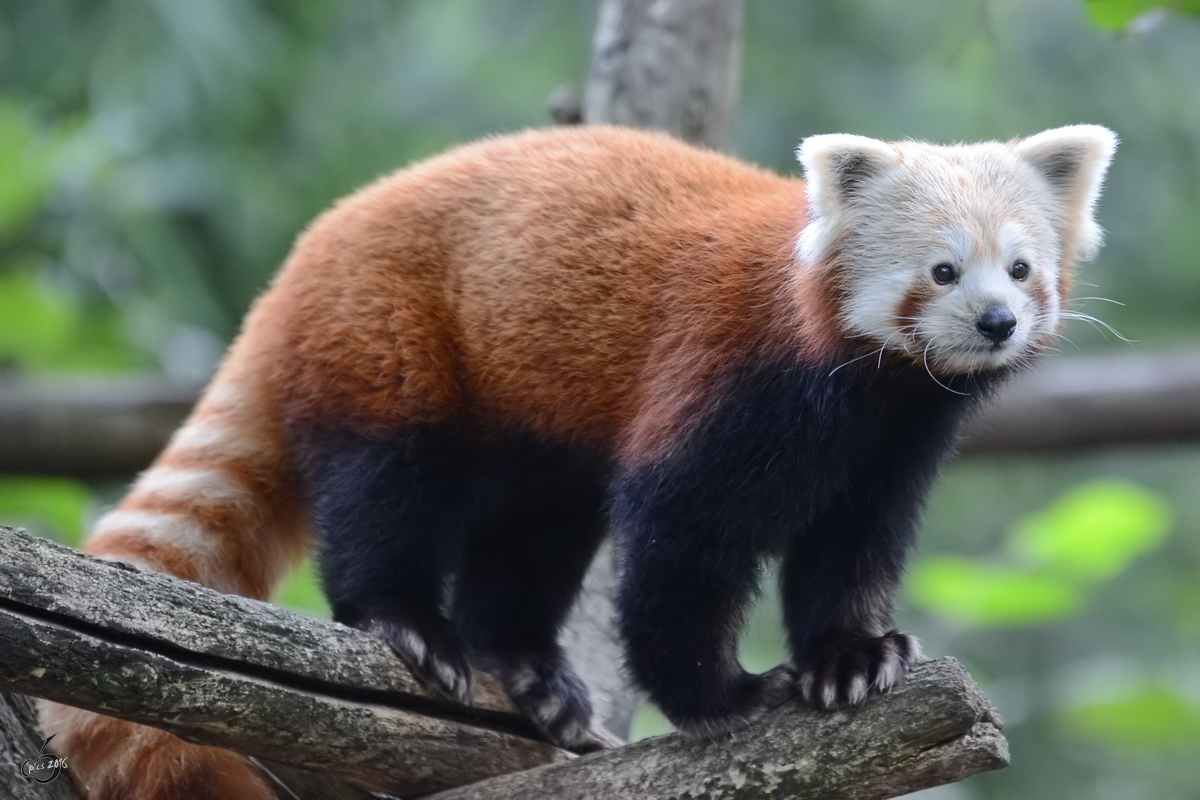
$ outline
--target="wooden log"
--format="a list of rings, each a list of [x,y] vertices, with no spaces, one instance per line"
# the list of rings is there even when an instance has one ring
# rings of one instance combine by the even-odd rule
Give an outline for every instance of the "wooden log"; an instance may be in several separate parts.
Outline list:
[[[442,791],[443,800],[516,797],[623,798],[803,796],[890,797],[1005,765],[1008,756],[995,711],[958,663],[946,659],[919,665],[899,688],[856,709],[824,713],[789,703],[744,732],[720,741],[699,742],[670,736],[578,759],[521,735],[526,722],[504,711],[506,701],[485,698],[486,708],[467,709],[423,693],[382,642],[360,632],[118,563],[105,562],[11,529],[0,529],[0,688],[48,698],[167,729],[193,741],[235,749],[259,758],[331,773],[354,784],[406,796]]]
[[[1007,766],[1009,755],[997,713],[960,664],[950,658],[920,663],[897,688],[854,709],[824,712],[790,703],[730,737],[712,741],[694,741],[672,734],[561,764],[503,776],[435,795],[427,800],[513,800],[529,798],[632,800],[749,800],[762,797],[841,798],[848,800],[880,800],[960,780],[973,774]]]
[[[122,564],[102,561],[11,529],[0,528],[0,688],[46,698],[163,728],[188,740],[232,749],[272,761],[333,773],[351,782],[403,795],[420,795],[541,764],[565,760],[570,756],[539,740],[527,720],[508,711],[510,704],[489,676],[479,675],[481,707],[467,708],[426,694],[381,640],[348,628]]]
[[[1154,353],[1134,352],[1093,357],[1049,358],[1027,375],[1016,377],[968,428],[963,449],[966,454],[1008,454],[1066,452],[1092,447],[1119,445],[1148,445],[1200,441],[1200,350],[1189,349]]]
[[[147,467],[195,404],[201,387],[194,384],[174,382],[150,375],[118,378],[46,381],[9,378],[0,379],[0,473],[75,477],[85,479],[127,477]]]

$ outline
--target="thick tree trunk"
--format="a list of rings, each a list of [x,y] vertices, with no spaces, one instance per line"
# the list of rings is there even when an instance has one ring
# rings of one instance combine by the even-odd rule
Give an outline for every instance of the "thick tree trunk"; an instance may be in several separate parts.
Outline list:
[[[593,56],[583,100],[582,119],[589,123],[609,123],[668,131],[684,140],[722,150],[729,149],[732,141],[732,123],[738,97],[743,0],[602,0],[593,48]]]
[[[719,149],[727,149],[732,139],[732,122],[738,91],[743,0],[602,0],[594,41],[592,61],[583,97],[582,120],[589,123],[609,123],[667,131],[685,140]],[[640,698],[624,677],[621,646],[616,629],[614,601],[618,571],[615,550],[610,542],[597,555],[563,636],[568,655],[591,693],[599,721],[616,736],[626,739]]]

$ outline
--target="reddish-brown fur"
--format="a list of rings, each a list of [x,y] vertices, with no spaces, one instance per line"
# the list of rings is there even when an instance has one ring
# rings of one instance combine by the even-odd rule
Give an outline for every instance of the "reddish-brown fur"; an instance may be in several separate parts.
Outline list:
[[[848,347],[837,323],[838,291],[815,270],[788,270],[806,213],[803,184],[661,136],[609,127],[532,132],[466,146],[385,178],[337,204],[303,234],[272,286],[256,305],[216,379],[184,430],[226,438],[178,440],[155,463],[158,476],[189,468],[214,469],[245,490],[246,498],[225,502],[135,487],[117,511],[177,515],[199,523],[205,542],[154,539],[135,524],[105,528],[86,547],[100,556],[129,559],[173,574],[256,597],[267,597],[284,568],[298,558],[306,543],[306,518],[288,459],[286,430],[336,420],[369,435],[466,414],[490,423],[547,435],[633,461],[655,456],[712,397],[724,375],[751,351],[767,356],[784,348],[822,359]],[[252,772],[246,762],[132,725],[50,707],[46,730],[59,733],[93,797],[179,798]],[[258,797],[260,790],[248,785],[222,796]],[[196,551],[211,548],[204,565],[198,566]]]
[[[408,422],[450,417],[464,409],[516,426],[608,448],[662,391],[694,390],[700,378],[719,369],[722,360],[755,345],[745,340],[768,335],[762,320],[789,309],[779,294],[805,212],[803,185],[654,134],[595,128],[524,134],[465,147],[380,181],[334,207],[308,230],[250,322],[248,338],[269,327],[280,338],[272,378],[285,419],[296,420],[346,416],[366,431],[387,430]]]

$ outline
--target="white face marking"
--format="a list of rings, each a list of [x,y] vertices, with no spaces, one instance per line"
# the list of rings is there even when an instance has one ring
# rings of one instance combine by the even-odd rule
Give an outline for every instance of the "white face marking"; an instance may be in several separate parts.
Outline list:
[[[845,297],[840,318],[845,331],[879,347],[925,363],[932,373],[952,374],[991,369],[1022,362],[1047,347],[1060,320],[1059,274],[1064,257],[1091,254],[1100,235],[1090,215],[1116,138],[1095,125],[1052,130],[1013,144],[989,143],[941,147],[912,142],[889,144],[842,134],[812,137],[801,144],[800,155],[808,181],[809,221],[798,239],[798,253],[807,267],[828,270]]]
[[[845,248],[845,274],[850,292],[842,317],[848,330],[890,350],[919,358],[939,373],[959,373],[999,367],[1036,353],[1057,327],[1057,284],[1060,242],[1052,228],[1030,211],[1036,186],[997,172],[995,153],[986,153],[981,166],[973,169],[969,157],[959,164],[932,153],[919,152],[905,159],[905,184],[889,192],[888,205],[878,213],[861,220]],[[1016,320],[1010,335],[1001,341],[991,338],[979,327],[984,314],[998,308]],[[1019,259],[1030,266],[1031,274],[1023,280],[1013,278],[1012,267]],[[942,284],[933,273],[940,264],[952,269],[952,281]]]

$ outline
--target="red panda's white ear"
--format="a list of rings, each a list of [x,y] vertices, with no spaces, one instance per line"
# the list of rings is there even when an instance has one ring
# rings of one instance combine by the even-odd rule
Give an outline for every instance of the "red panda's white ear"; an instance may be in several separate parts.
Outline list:
[[[1050,188],[1060,207],[1064,243],[1083,261],[1092,258],[1100,247],[1102,233],[1093,216],[1094,206],[1099,196],[1102,183],[1117,144],[1117,138],[1112,131],[1097,125],[1076,125],[1049,130],[1018,141],[1012,145],[1016,155],[1032,166]]]
[[[843,226],[849,224],[852,209],[858,204],[869,203],[877,190],[886,191],[886,177],[893,173],[902,158],[897,150],[885,142],[861,136],[846,134],[826,134],[805,138],[796,151],[804,171],[810,218],[800,237],[801,256],[809,263],[818,263],[836,240]]]

